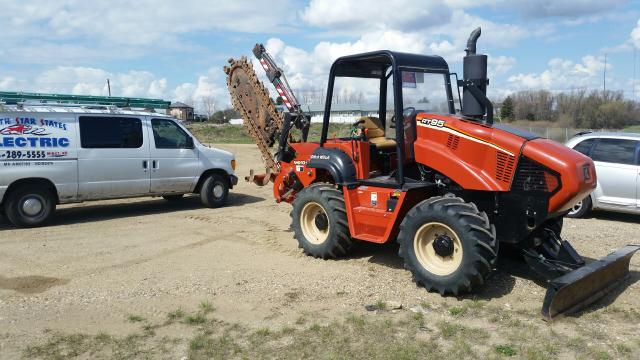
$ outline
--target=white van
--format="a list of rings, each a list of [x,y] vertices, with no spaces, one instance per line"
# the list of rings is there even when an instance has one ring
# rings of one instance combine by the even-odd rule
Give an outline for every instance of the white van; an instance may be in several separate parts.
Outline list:
[[[235,159],[232,153],[203,145],[176,120],[169,116],[153,112],[125,110],[110,106],[0,105],[0,208],[8,220],[16,226],[29,227],[42,225],[51,217],[57,204],[107,199],[143,196],[161,196],[168,200],[177,200],[187,193],[199,193],[205,207],[218,207],[225,204],[229,189],[238,183],[234,175]]]

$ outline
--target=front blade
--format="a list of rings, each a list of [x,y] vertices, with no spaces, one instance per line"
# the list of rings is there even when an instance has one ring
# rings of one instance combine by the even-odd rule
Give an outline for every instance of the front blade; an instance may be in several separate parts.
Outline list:
[[[545,297],[542,310],[542,315],[545,320],[551,320],[558,315],[564,313],[569,314],[585,307],[602,297],[628,277],[630,260],[634,253],[640,249],[640,245],[628,245],[599,260],[595,261],[550,281]]]

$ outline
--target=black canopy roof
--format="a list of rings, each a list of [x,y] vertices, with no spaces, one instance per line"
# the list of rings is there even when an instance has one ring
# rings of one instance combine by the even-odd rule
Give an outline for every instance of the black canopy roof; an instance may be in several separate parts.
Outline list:
[[[397,68],[423,69],[429,71],[447,73],[449,72],[448,64],[442,57],[438,56],[412,54],[385,50],[371,52],[340,57],[336,60],[332,66],[332,71],[335,76],[350,77],[380,78],[386,75],[386,69],[393,65]]]

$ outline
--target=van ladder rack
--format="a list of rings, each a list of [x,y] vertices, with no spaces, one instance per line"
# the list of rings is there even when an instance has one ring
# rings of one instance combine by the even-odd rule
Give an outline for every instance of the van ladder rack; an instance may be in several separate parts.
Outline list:
[[[98,105],[107,106],[111,105],[120,108],[135,108],[158,109],[168,109],[171,102],[160,99],[137,98],[121,97],[100,96],[78,95],[53,94],[37,93],[11,92],[4,92],[0,91],[0,101],[6,105],[17,105],[21,104],[36,105],[38,104],[54,106],[57,104],[67,104],[70,106],[81,104],[83,106]]]

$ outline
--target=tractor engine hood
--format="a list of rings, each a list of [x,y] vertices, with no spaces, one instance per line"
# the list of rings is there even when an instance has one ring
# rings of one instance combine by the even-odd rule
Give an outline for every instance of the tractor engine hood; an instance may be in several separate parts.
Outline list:
[[[529,159],[551,171],[545,171],[545,177],[555,177],[558,182],[554,189],[549,189],[552,193],[549,202],[548,212],[551,214],[569,210],[572,206],[586,197],[597,186],[597,181],[594,163],[590,158],[557,142],[547,139],[540,138],[528,141],[524,145],[522,152],[523,157]]]

